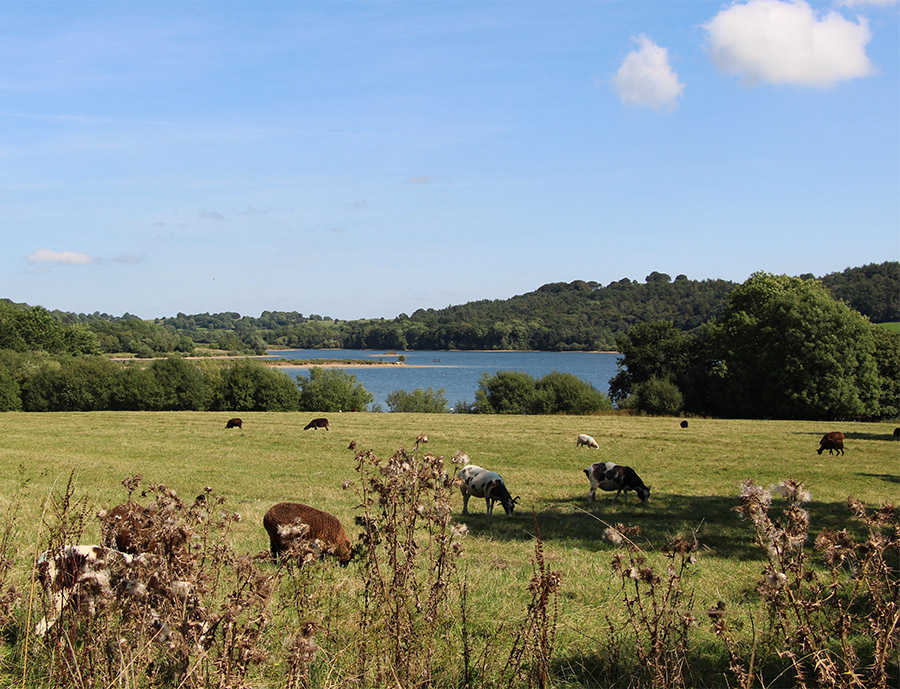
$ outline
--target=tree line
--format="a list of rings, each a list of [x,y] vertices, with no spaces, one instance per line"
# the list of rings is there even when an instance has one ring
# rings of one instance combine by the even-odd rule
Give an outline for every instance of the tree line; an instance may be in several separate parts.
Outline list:
[[[612,344],[621,354],[618,373],[610,380],[610,398],[573,377],[555,373],[538,381],[514,371],[483,377],[474,403],[460,402],[455,410],[482,413],[592,413],[612,406],[646,412],[753,418],[879,419],[900,416],[900,335],[876,325],[852,304],[896,322],[900,263],[887,263],[849,270],[824,280],[759,273],[729,291],[715,308],[710,305],[685,318],[691,306],[711,299],[721,286],[653,273],[644,285],[624,280],[604,288],[592,283],[551,284],[511,300],[476,302],[439,311],[422,311],[390,321],[338,322],[323,316],[302,320],[301,314],[264,313],[272,331],[262,331],[236,313],[207,318],[178,316],[185,323],[217,333],[218,342],[256,351],[268,344],[283,345],[281,331],[300,328],[316,333],[325,346],[410,348],[410,339],[421,347],[553,348],[570,336],[567,346],[587,347],[588,330],[576,332],[575,320],[585,320],[585,305],[603,303],[615,291],[635,314],[623,323]],[[190,364],[180,356],[196,352],[199,344],[172,323],[148,322],[129,315],[117,318],[69,316],[0,300],[0,410],[55,411],[112,409],[161,410],[363,410],[373,398],[349,373],[316,369],[295,381],[256,362],[241,361],[225,366],[211,360]],[[393,396],[387,401],[393,411],[445,411],[446,399],[430,390]],[[100,355],[105,352],[129,352],[144,356],[175,354],[146,365],[122,365]],[[557,313],[561,336],[538,347],[534,338],[550,330],[541,316]],[[598,317],[594,324],[601,329],[615,319]],[[656,295],[639,308],[637,295]],[[685,296],[686,302],[673,304],[674,295]]]
[[[619,337],[641,322],[668,321],[679,332],[688,333],[717,319],[724,312],[729,296],[739,285],[725,280],[697,280],[653,272],[641,283],[627,278],[605,285],[584,280],[546,284],[532,292],[502,300],[482,300],[440,309],[422,309],[390,319],[339,320],[315,314],[305,316],[299,312],[265,311],[258,317],[242,316],[237,312],[186,314],[146,321],[127,313],[119,317],[99,313],[74,314],[0,300],[0,347],[23,351],[37,349],[53,353],[86,354],[128,353],[147,358],[172,353],[193,354],[208,349],[235,353],[260,354],[269,348],[334,348],[407,350],[477,349],[494,350],[507,349],[552,351],[617,349]],[[876,322],[900,321],[900,262],[884,262],[826,275],[820,280],[830,294]]]
[[[372,394],[363,387],[353,375],[337,369],[312,369],[307,376],[293,378],[256,361],[240,360],[225,362],[212,360],[192,361],[179,356],[172,356],[150,362],[120,363],[101,356],[74,356],[52,357],[42,352],[19,353],[0,349],[0,411],[294,411],[364,411],[373,400]]]

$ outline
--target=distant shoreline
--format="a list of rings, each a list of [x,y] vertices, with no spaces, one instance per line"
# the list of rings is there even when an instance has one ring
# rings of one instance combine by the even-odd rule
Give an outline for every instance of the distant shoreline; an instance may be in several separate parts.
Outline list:
[[[394,361],[370,361],[363,359],[310,359],[296,360],[281,358],[275,359],[273,353],[262,355],[230,355],[184,356],[184,360],[199,361],[207,360],[230,361],[250,360],[257,361],[268,367],[282,369],[338,368],[345,369],[398,368],[458,368],[458,366],[437,363],[413,364],[398,360]],[[619,354],[614,351],[590,350],[574,350],[562,352],[551,352],[543,350],[521,350],[506,349],[502,350],[410,350],[398,352],[387,352],[380,350],[355,350],[359,351],[370,351],[369,357],[400,357],[412,351],[494,353],[552,353],[556,354],[579,353],[590,353]],[[109,358],[110,360],[123,363],[128,362],[150,362],[167,357],[151,357],[143,358],[118,356]],[[285,348],[268,352],[304,351],[299,349]],[[342,348],[322,348],[314,351],[341,351]]]

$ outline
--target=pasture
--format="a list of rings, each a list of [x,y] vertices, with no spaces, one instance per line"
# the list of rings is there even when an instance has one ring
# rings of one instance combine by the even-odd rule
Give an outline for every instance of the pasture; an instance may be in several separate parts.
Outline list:
[[[513,517],[506,517],[501,509],[486,517],[483,500],[471,498],[468,516],[462,516],[459,491],[452,494],[453,520],[469,526],[457,571],[466,580],[467,637],[486,668],[504,663],[504,654],[525,614],[538,523],[547,565],[560,576],[551,686],[630,686],[634,659],[609,657],[610,623],[622,618],[621,590],[610,564],[617,547],[603,536],[609,524],[641,527],[635,542],[651,562],[661,562],[660,548],[675,536],[696,534],[700,546],[695,564],[683,582],[692,592],[696,617],[720,601],[754,619],[735,620],[734,627],[746,636],[763,625],[762,614],[751,609],[765,557],[753,543],[753,529],[733,511],[745,478],[765,488],[788,478],[803,482],[810,492],[810,531],[856,529],[846,508],[849,495],[872,507],[900,498],[900,443],[890,441],[894,423],[856,423],[691,419],[688,429],[679,428],[679,419],[617,415],[547,417],[346,413],[328,415],[331,430],[302,430],[315,413],[242,413],[243,429],[225,429],[230,413],[39,413],[0,414],[0,518],[16,514],[13,581],[27,591],[30,565],[51,525],[41,525],[49,496],[62,490],[72,474],[76,497],[85,501],[89,514],[125,501],[122,478],[141,473],[145,485],[162,482],[188,500],[210,486],[242,520],[232,526],[228,536],[237,552],[257,553],[269,547],[261,517],[272,504],[283,500],[307,503],[337,515],[354,539],[358,495],[342,483],[357,480],[355,452],[347,448],[350,441],[386,460],[401,446],[412,452],[416,437],[425,432],[430,440],[418,450],[450,459],[458,450],[467,453],[471,462],[501,473],[512,495],[522,498]],[[354,644],[346,600],[358,594],[358,564],[341,569],[328,559],[311,567],[318,587],[310,613],[329,631],[321,638],[311,686],[337,686]],[[644,507],[631,492],[625,502],[600,491],[594,504],[585,501],[589,485],[582,469],[599,460],[632,466],[653,492]],[[728,660],[701,618],[691,640],[690,683],[705,686],[724,686]],[[846,456],[816,455],[819,437],[832,429],[845,433]],[[276,648],[290,629],[292,614],[273,615],[271,641]],[[601,449],[575,447],[578,433],[592,434]],[[448,666],[462,630],[447,629]],[[97,520],[87,523],[84,542],[99,542]],[[3,662],[0,686],[15,678],[15,665]],[[783,686],[772,676],[760,680],[766,686]],[[268,686],[267,674],[265,670],[257,686]],[[476,686],[493,686],[485,675]],[[771,657],[760,662],[778,668]],[[446,675],[459,682],[451,666]]]

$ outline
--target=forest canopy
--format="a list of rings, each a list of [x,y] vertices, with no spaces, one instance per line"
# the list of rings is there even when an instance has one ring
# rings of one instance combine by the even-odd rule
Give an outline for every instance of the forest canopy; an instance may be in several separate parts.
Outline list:
[[[144,358],[173,353],[190,354],[207,349],[237,353],[261,354],[268,348],[335,348],[405,350],[498,350],[589,351],[617,349],[617,339],[637,324],[659,321],[671,322],[676,330],[686,334],[719,318],[737,284],[726,280],[695,280],[653,271],[641,282],[626,278],[605,285],[582,280],[546,284],[531,292],[501,300],[482,300],[440,309],[422,309],[390,319],[339,320],[316,314],[305,315],[296,311],[263,311],[259,317],[243,316],[236,312],[183,314],[147,321],[127,313],[117,317],[99,313],[74,314],[0,300],[0,347],[23,351],[37,349],[53,353],[88,354],[131,353]],[[884,262],[826,275],[820,281],[831,295],[875,322],[900,321],[900,262]]]

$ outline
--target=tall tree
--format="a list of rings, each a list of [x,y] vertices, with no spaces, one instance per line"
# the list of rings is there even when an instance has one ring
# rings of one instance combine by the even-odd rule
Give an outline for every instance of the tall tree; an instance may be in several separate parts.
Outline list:
[[[862,315],[834,299],[819,282],[758,272],[730,294],[729,304],[717,327],[713,329],[719,361],[714,367],[711,396],[717,413],[724,416],[790,418],[856,418],[872,415],[879,394],[880,382],[873,353],[875,348],[871,325]]]

